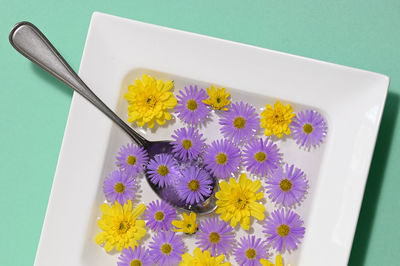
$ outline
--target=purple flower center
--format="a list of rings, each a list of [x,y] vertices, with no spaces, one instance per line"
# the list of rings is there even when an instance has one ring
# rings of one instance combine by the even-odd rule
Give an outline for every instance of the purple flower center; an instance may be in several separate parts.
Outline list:
[[[287,179],[284,179],[280,181],[280,187],[282,191],[286,192],[290,190],[292,186],[292,182],[291,181]]]
[[[281,224],[277,229],[278,236],[279,234],[281,237],[285,237],[286,236],[290,233],[290,229],[288,225],[285,224]]]
[[[187,150],[191,148],[192,146],[192,141],[188,140],[190,139],[186,139],[182,141],[182,145],[185,150]]]
[[[196,101],[192,99],[191,99],[187,101],[187,109],[191,111],[193,111],[197,109],[198,105]]]
[[[209,236],[209,241],[215,244],[219,242],[220,238],[220,235],[219,234],[215,232],[211,232]]]
[[[135,259],[130,262],[130,266],[142,266],[142,262],[140,260],[136,259]]]
[[[127,157],[126,162],[131,165],[134,165],[135,164],[137,160],[135,156],[131,155]]]
[[[313,126],[311,124],[307,123],[303,126],[303,131],[307,134],[309,134],[313,132]]]
[[[161,247],[161,251],[162,253],[167,255],[171,253],[172,249],[172,246],[170,244],[166,243],[164,243]]]
[[[164,214],[162,211],[159,211],[155,213],[154,217],[157,221],[161,221],[163,220],[165,215]]]
[[[188,184],[188,188],[192,191],[197,191],[199,188],[199,182],[196,180],[191,180]]]
[[[218,153],[216,157],[216,160],[218,164],[222,164],[221,165],[226,163],[228,159],[228,156],[224,153]]]
[[[257,254],[255,249],[249,248],[246,252],[246,257],[249,259],[253,259],[255,258]]]
[[[258,161],[258,162],[262,162],[266,160],[267,157],[265,153],[263,152],[258,152],[254,155],[254,159]]]
[[[119,182],[115,184],[114,187],[115,192],[119,193],[123,193],[125,190],[125,185],[123,183]]]
[[[169,170],[167,166],[165,165],[160,165],[157,170],[158,173],[162,176],[166,176],[169,172]]]
[[[238,128],[236,129],[241,129],[245,126],[246,122],[246,120],[242,117],[239,116],[235,118],[233,122],[234,127]]]

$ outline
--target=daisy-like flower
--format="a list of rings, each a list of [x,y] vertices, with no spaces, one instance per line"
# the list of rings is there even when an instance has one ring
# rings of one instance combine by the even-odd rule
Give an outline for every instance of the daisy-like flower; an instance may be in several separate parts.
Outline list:
[[[234,251],[235,258],[238,264],[251,266],[260,265],[260,259],[265,258],[269,256],[267,252],[267,247],[265,243],[261,238],[256,238],[253,234],[253,236],[248,235],[247,237],[242,237]]]
[[[312,110],[306,110],[298,113],[291,124],[291,128],[293,137],[300,146],[308,147],[313,146],[317,146],[322,143],[327,134],[327,125],[325,120],[319,112]]]
[[[231,175],[235,174],[239,169],[241,161],[239,148],[229,141],[225,139],[221,140],[217,140],[212,142],[210,146],[208,146],[205,152],[204,159],[204,164],[206,165],[206,169],[210,171],[214,176],[221,178],[227,178]]]
[[[128,249],[124,249],[118,259],[117,265],[120,266],[150,266],[154,264],[149,256],[149,251],[142,246],[136,246],[135,248],[129,247]]]
[[[157,123],[161,125],[165,124],[166,120],[170,120],[172,117],[168,110],[174,108],[178,102],[171,91],[174,82],[170,81],[163,82],[147,75],[143,75],[141,81],[140,79],[136,79],[134,84],[128,86],[128,92],[123,96],[129,102],[128,111],[129,117],[127,122],[137,122],[137,126],[143,127],[147,122],[148,128],[153,128],[154,124]]]
[[[213,190],[212,183],[213,185],[213,179],[208,172],[196,166],[190,166],[182,170],[182,174],[181,178],[175,187],[179,197],[183,200],[188,204],[193,205],[201,203],[210,196]]]
[[[276,257],[275,264],[263,258],[260,259],[260,262],[262,266],[284,266],[282,258],[280,254],[279,253]]]
[[[225,255],[222,254],[217,257],[213,257],[208,250],[204,251],[204,253],[202,252],[200,248],[196,247],[193,253],[193,256],[188,253],[183,254],[182,256],[182,260],[179,265],[180,266],[231,266],[231,263],[222,261],[225,259]]]
[[[299,169],[294,167],[294,165],[285,164],[285,171],[284,173],[281,167],[277,168],[266,180],[266,193],[269,194],[269,198],[274,202],[282,204],[283,206],[290,207],[299,202],[304,196],[307,190],[308,182],[303,172]]]
[[[261,127],[265,129],[264,133],[266,136],[275,135],[280,139],[284,134],[288,135],[292,134],[289,126],[292,120],[295,115],[292,108],[290,104],[285,106],[278,101],[274,104],[273,108],[270,104],[266,105],[266,109],[261,114]]]
[[[241,227],[247,231],[250,227],[250,216],[252,216],[259,220],[264,220],[266,210],[265,206],[257,201],[261,200],[264,197],[263,192],[256,192],[261,188],[261,183],[259,180],[253,181],[247,178],[246,174],[242,173],[238,183],[235,179],[231,178],[228,183],[225,181],[220,182],[220,190],[214,196],[219,200],[216,201],[217,209],[214,211],[218,214],[221,214],[220,218],[226,222],[230,221],[231,226],[235,227],[239,221]]]
[[[149,163],[147,167],[148,172],[150,179],[153,184],[157,185],[162,188],[170,184],[171,184],[172,180],[176,179],[180,174],[178,166],[172,155],[164,153],[165,154],[157,154]]]
[[[146,208],[145,204],[140,204],[132,210],[132,201],[128,200],[123,206],[118,202],[111,206],[107,204],[101,204],[100,209],[103,213],[102,218],[98,221],[98,225],[103,231],[95,236],[95,242],[100,245],[104,244],[104,249],[108,252],[114,248],[120,252],[123,248],[133,247],[139,244],[136,242],[141,239],[146,234],[145,223],[143,220],[137,220],[138,216],[144,212]]]
[[[243,153],[243,162],[246,170],[252,173],[257,175],[264,176],[268,173],[274,170],[279,166],[281,162],[282,156],[278,147],[272,140],[259,138],[261,139],[254,139],[247,144],[244,148]]]
[[[205,145],[205,139],[203,139],[203,134],[200,134],[198,130],[197,130],[192,127],[187,128],[181,128],[174,131],[174,135],[171,136],[174,140],[172,143],[172,151],[176,156],[182,160],[186,161],[187,160],[191,161],[196,160],[202,151]]]
[[[236,143],[240,143],[247,140],[251,138],[255,135],[259,128],[259,122],[255,108],[248,104],[244,104],[241,100],[241,102],[233,103],[231,106],[230,110],[221,114],[221,118],[219,120],[219,124],[223,126],[220,129],[220,131],[227,139],[231,140]]]
[[[183,219],[181,220],[176,220],[172,221],[172,225],[176,227],[177,228],[172,230],[178,232],[183,232],[187,234],[193,234],[197,232],[198,228],[198,226],[196,222],[196,213],[192,212],[188,215],[187,214],[183,212],[182,215]]]
[[[272,212],[265,222],[263,226],[264,230],[262,231],[267,235],[266,242],[279,252],[295,250],[301,242],[301,240],[304,236],[305,232],[305,228],[302,226],[303,222],[299,215],[291,210],[280,209]]]
[[[150,251],[150,256],[154,263],[158,265],[176,265],[180,261],[183,254],[185,250],[184,243],[180,236],[176,235],[176,233],[171,231],[162,231],[153,237],[149,245]]]
[[[207,88],[208,98],[205,100],[203,100],[204,103],[212,107],[213,109],[226,111],[229,109],[225,106],[228,106],[230,102],[228,98],[230,95],[230,93],[225,92],[225,88],[216,88],[212,85],[211,84],[211,88]]]
[[[180,91],[179,95],[177,95],[178,101],[176,108],[176,112],[178,117],[184,122],[188,124],[196,125],[203,122],[207,118],[209,114],[209,110],[206,105],[203,101],[207,98],[206,93],[203,89],[198,89],[196,85],[193,86],[185,87],[185,91]]]
[[[103,190],[107,199],[110,203],[114,203],[116,201],[120,203],[120,204],[124,204],[127,200],[133,200],[136,194],[137,188],[136,180],[125,173],[119,170],[115,170],[106,178],[103,184]]]
[[[228,254],[232,249],[235,242],[235,236],[233,228],[229,224],[214,217],[203,221],[199,226],[199,231],[196,238],[198,241],[195,243],[204,250],[210,250],[212,256],[216,256],[216,254]]]
[[[171,222],[175,219],[176,215],[176,210],[170,205],[164,201],[155,200],[150,203],[149,204],[146,211],[144,215],[146,222],[146,226],[153,230],[157,232],[169,230],[171,227]]]
[[[142,147],[137,146],[132,143],[130,143],[125,146],[122,146],[116,157],[117,161],[116,163],[119,168],[130,176],[133,177],[138,173],[144,170],[144,166],[148,163],[148,156],[146,150]]]

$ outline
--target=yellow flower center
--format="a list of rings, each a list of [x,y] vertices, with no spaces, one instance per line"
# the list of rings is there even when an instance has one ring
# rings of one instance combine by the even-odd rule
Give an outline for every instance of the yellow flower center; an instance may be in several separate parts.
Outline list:
[[[216,157],[216,160],[218,164],[222,164],[221,165],[226,163],[228,159],[228,156],[224,153],[218,153]]]
[[[288,225],[285,224],[281,224],[277,229],[278,236],[279,234],[281,237],[285,237],[286,236],[290,233],[290,229]]]
[[[119,182],[115,184],[114,187],[115,192],[119,193],[123,193],[125,190],[125,185],[123,183]]]
[[[258,162],[262,162],[265,161],[267,156],[266,155],[264,152],[258,152],[254,155],[254,159],[258,161]]]
[[[169,172],[169,170],[167,166],[165,165],[160,165],[157,170],[158,173],[162,176],[166,176]]]
[[[247,198],[243,195],[242,195],[238,197],[235,203],[235,207],[238,209],[242,209],[246,207],[247,205]]]
[[[142,262],[140,260],[134,259],[136,260],[132,260],[130,264],[130,266],[142,266]]]
[[[249,259],[253,259],[255,258],[257,254],[255,250],[251,248],[247,250],[246,253],[246,257]]]
[[[188,223],[186,226],[186,228],[188,228],[192,227],[192,224]]]
[[[311,124],[307,123],[303,126],[303,131],[307,134],[309,134],[313,132],[313,126]]]
[[[188,188],[192,191],[197,191],[199,188],[199,182],[196,180],[191,180],[188,184]]]
[[[164,218],[164,213],[161,211],[159,211],[155,213],[154,218],[158,221],[162,221]]]
[[[186,139],[182,141],[182,145],[185,150],[187,150],[191,148],[192,146],[192,142],[190,140]]]
[[[188,110],[193,111],[197,109],[197,105],[198,106],[196,101],[192,99],[191,99],[187,101],[187,109],[190,109]]]
[[[161,247],[161,251],[162,253],[167,255],[171,253],[172,249],[171,245],[167,243],[163,244]]]
[[[210,233],[209,237],[209,241],[216,244],[217,243],[218,243],[220,239],[220,235],[218,233],[214,232],[213,232],[211,233]]]
[[[292,182],[291,181],[287,179],[284,179],[280,181],[280,187],[282,191],[286,192],[290,190],[292,186]]]
[[[274,117],[274,122],[277,123],[281,123],[285,120],[284,115],[280,112],[275,111],[274,114],[273,119]]]
[[[129,230],[130,226],[130,224],[126,221],[121,221],[119,225],[118,231],[120,232],[118,233],[125,233]]]
[[[134,165],[135,164],[137,160],[135,156],[130,155],[129,157],[128,155],[126,162],[131,165]]]
[[[217,103],[220,103],[221,102],[221,98],[219,97],[217,97],[216,100]]]
[[[151,95],[146,99],[146,103],[148,106],[153,108],[156,104],[157,102],[156,98],[152,95]]]
[[[233,122],[235,128],[236,127],[237,129],[241,129],[245,126],[246,122],[244,118],[242,117],[236,117]]]

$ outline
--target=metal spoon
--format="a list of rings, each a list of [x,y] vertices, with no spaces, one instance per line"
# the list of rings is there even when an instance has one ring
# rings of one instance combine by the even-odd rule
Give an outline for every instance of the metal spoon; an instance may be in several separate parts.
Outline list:
[[[149,141],[140,135],[124,122],[97,97],[79,77],[39,29],[30,22],[20,22],[14,26],[9,35],[9,40],[12,46],[19,52],[27,58],[66,84],[84,97],[119,126],[124,131],[139,145],[143,147],[147,150],[150,159],[156,155],[162,153],[170,153],[172,149],[170,141]],[[162,189],[152,183],[149,178],[146,171],[146,178],[149,184],[159,197],[169,202],[176,207],[185,210],[193,211],[200,214],[210,213],[216,208],[215,197],[212,196],[202,203],[197,205],[188,205],[182,200],[178,199],[172,188]],[[214,189],[216,184],[216,178],[214,178]]]

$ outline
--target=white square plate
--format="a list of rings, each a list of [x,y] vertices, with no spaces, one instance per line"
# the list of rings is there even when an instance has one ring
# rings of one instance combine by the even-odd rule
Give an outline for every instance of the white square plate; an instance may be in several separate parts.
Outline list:
[[[126,118],[126,104],[122,97],[129,84],[146,72],[162,79],[173,79],[175,83],[175,93],[186,84],[197,84],[204,89],[211,84],[227,87],[232,93],[232,100],[243,100],[260,108],[279,99],[295,106],[295,111],[308,107],[319,110],[327,119],[329,130],[327,139],[320,149],[307,152],[298,149],[293,140],[278,140],[286,162],[295,163],[306,172],[310,180],[310,191],[303,206],[297,209],[305,221],[306,234],[300,249],[285,257],[288,264],[303,266],[332,265],[337,266],[346,265],[349,257],[362,198],[383,109],[389,81],[388,77],[374,73],[300,57],[260,48],[102,14],[94,13],[91,22],[79,73],[82,78],[105,103],[122,117]],[[94,243],[94,237],[98,232],[96,221],[100,214],[99,207],[103,201],[102,182],[109,172],[115,169],[114,157],[120,146],[128,142],[129,138],[101,113],[79,95],[74,94],[35,262],[35,265],[116,265],[116,254],[110,255]],[[141,131],[151,140],[168,139],[173,130],[181,125],[178,120],[169,127],[162,127],[154,131]],[[156,197],[145,182],[141,182],[141,201],[147,203]],[[216,139],[218,134],[205,134],[210,139]],[[260,227],[254,222],[256,233]],[[267,211],[272,211],[271,206],[267,205]],[[188,245],[192,252],[193,243]]]

